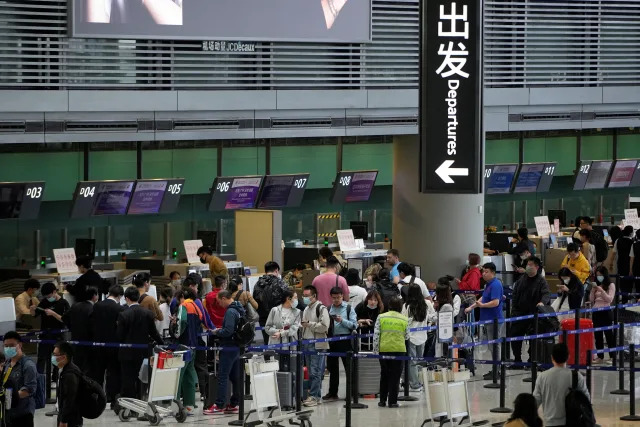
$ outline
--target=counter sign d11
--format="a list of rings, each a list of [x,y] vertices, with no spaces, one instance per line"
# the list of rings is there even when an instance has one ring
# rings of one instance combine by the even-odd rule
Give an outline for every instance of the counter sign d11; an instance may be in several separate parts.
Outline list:
[[[420,2],[421,47],[420,52],[420,190],[425,193],[477,193],[481,192],[482,136],[482,0],[430,0]]]

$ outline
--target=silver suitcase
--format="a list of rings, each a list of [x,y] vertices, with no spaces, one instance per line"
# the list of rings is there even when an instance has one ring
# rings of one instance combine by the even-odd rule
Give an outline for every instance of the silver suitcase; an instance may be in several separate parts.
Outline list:
[[[357,365],[358,391],[360,396],[367,395],[378,395],[380,391],[380,364],[378,359],[370,358],[357,358]],[[361,352],[361,354],[374,354],[369,352]]]

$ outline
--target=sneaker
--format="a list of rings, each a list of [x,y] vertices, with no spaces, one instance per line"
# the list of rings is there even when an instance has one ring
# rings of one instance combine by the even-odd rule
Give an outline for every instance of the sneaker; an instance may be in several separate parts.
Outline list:
[[[307,405],[307,404],[312,402],[316,400],[311,396],[308,396],[307,399],[303,400],[302,403],[303,405]]]
[[[386,407],[386,402],[378,402],[378,407]]]
[[[604,360],[598,357],[597,357],[592,361],[592,365],[600,365],[604,363]]]
[[[401,406],[397,403],[392,403],[394,404],[389,404],[388,407],[391,408],[398,408]]]
[[[310,397],[304,401],[303,404],[306,407],[314,407],[318,405],[321,401],[320,399],[317,399],[313,397]]]
[[[58,414],[58,410],[56,409],[53,410],[45,413],[45,416],[50,417],[57,416]]]
[[[339,399],[337,395],[327,394],[322,399],[326,401],[334,401]]]
[[[415,388],[413,387],[410,388],[410,392],[413,392],[418,393],[423,391],[424,390],[423,386],[420,386]]]
[[[195,408],[191,406],[186,406],[185,409],[188,417],[189,416],[194,416],[195,414]]]
[[[215,404],[210,407],[203,410],[203,414],[206,415],[223,415],[224,413],[224,409],[220,408]]]
[[[491,372],[488,373],[483,375],[483,380],[493,380],[493,373]]]
[[[236,404],[236,406],[226,405],[228,406],[224,409],[224,413],[227,414],[236,414],[239,412],[239,408]]]

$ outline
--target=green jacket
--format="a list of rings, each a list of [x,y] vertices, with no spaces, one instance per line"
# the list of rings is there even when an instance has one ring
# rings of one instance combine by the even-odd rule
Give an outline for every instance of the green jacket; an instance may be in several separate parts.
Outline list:
[[[406,353],[406,348],[405,341],[409,339],[408,324],[409,322],[407,317],[395,311],[389,311],[389,312],[379,315],[376,321],[374,332],[374,351],[377,353]]]

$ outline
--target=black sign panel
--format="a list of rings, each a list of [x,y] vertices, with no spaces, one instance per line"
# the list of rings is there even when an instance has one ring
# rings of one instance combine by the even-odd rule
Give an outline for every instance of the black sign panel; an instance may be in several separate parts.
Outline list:
[[[118,181],[106,180],[108,181],[83,181],[78,183],[74,194],[71,218],[85,218],[90,216],[113,215],[122,215],[126,214],[129,203],[135,184],[134,180]]]
[[[482,105],[482,2],[478,0],[430,0],[420,2],[421,47],[420,70],[420,190],[425,193],[479,193],[481,181]]]
[[[294,175],[272,175],[266,176],[264,183],[257,205],[258,208],[269,209],[277,209],[287,207],[297,207],[301,204],[308,182],[310,174],[296,174]]]
[[[578,170],[576,175],[576,179],[574,185],[574,190],[584,190],[587,181],[591,166],[592,161],[581,161],[580,166]]]
[[[343,171],[338,173],[334,183],[330,201],[334,204],[357,202],[364,202],[368,201],[376,181],[378,172],[376,171],[361,171],[349,172]]]
[[[0,183],[0,219],[13,219],[30,220],[37,219],[41,203],[43,199],[45,186],[45,182],[15,182],[11,183]]]
[[[611,169],[613,165],[613,161],[593,161],[590,168],[588,178],[584,188],[587,189],[602,189],[606,186],[610,173]]]
[[[172,179],[167,181],[167,186],[162,204],[159,213],[164,214],[169,214],[174,213],[177,209],[180,198],[184,188],[185,179]]]

